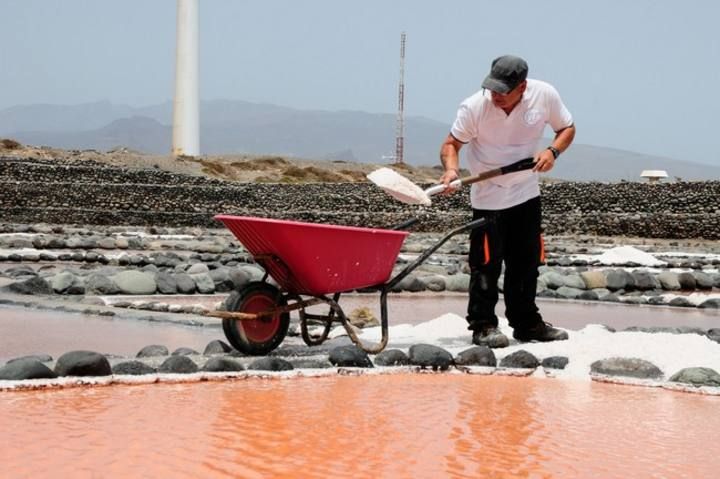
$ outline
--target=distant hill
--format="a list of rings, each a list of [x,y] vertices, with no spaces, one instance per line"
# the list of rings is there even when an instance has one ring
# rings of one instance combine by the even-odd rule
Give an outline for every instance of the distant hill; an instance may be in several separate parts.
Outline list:
[[[106,151],[119,147],[127,147],[133,150],[149,153],[166,153],[170,151],[171,143],[172,128],[151,118],[138,116],[114,120],[101,128],[89,130],[67,131],[26,131],[3,136],[9,136],[25,144],[42,145],[71,150],[78,150],[93,149],[101,151]]]
[[[390,162],[386,158],[394,153],[395,137],[395,115],[352,111],[300,110],[274,105],[225,100],[201,102],[201,152],[207,155],[247,153],[284,155],[301,158],[330,159],[368,163]],[[70,149],[95,149],[103,151],[121,146],[151,154],[166,154],[170,151],[172,108],[171,102],[140,108],[98,102],[74,106],[40,105],[18,106],[0,111],[0,137],[13,138],[23,143]],[[647,169],[666,169],[671,179],[677,177],[687,180],[720,179],[720,167],[595,146],[575,144],[558,162],[551,176],[560,179],[591,181],[639,180],[640,171]],[[434,165],[438,163],[439,146],[451,125],[421,117],[408,117],[405,122],[405,159],[412,165]]]
[[[641,181],[640,174],[643,170],[666,170],[670,181],[677,179],[688,180],[720,180],[720,167],[697,163],[686,162],[664,157],[647,155],[629,151],[578,144],[574,144],[567,152],[560,157],[550,175],[562,179],[570,179],[582,181],[616,181],[620,180]]]
[[[115,105],[105,101],[75,105],[58,105],[44,104],[22,105],[0,110],[0,134],[6,136],[16,132],[41,131],[48,132],[71,131],[80,131],[98,129],[117,119],[130,117],[135,114],[133,108],[125,105]]]

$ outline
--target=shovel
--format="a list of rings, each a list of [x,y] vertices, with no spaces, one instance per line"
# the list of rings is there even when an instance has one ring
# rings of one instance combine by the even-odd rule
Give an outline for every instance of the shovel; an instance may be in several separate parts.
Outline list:
[[[447,187],[443,184],[435,185],[424,190],[411,181],[390,168],[380,168],[367,175],[367,178],[391,196],[404,203],[427,205],[431,204],[430,196],[443,192]],[[535,164],[534,158],[529,157],[508,165],[481,173],[477,175],[454,180],[449,184],[449,188],[455,188],[514,172],[532,169]]]

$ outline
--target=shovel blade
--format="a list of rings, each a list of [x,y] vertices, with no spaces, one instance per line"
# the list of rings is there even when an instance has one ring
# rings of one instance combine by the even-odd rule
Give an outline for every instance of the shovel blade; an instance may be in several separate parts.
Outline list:
[[[404,177],[392,169],[383,167],[368,174],[367,178],[377,186],[394,198],[406,204],[410,204],[431,205],[431,200],[424,190],[408,179]]]

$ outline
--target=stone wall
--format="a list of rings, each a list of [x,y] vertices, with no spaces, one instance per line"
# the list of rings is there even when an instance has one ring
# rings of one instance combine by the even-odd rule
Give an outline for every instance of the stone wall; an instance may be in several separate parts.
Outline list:
[[[625,182],[615,183],[583,182],[567,182],[543,185],[543,205],[548,231],[563,233],[582,233],[613,236],[620,235],[653,238],[695,238],[720,239],[720,181],[706,181],[706,182],[646,183]]]
[[[220,226],[212,217],[217,214],[238,214],[361,226],[390,227],[413,217],[421,219],[417,231],[444,231],[470,219],[467,193],[444,197],[435,197],[431,207],[408,206],[391,199],[373,185],[366,183],[272,184],[236,183],[171,173],[155,169],[133,170],[89,162],[65,162],[0,158],[0,223],[47,223],[99,225]],[[720,238],[720,182],[689,182],[650,184],[624,182],[616,184],[565,182],[543,185],[543,206],[546,233],[551,234],[592,234],[612,236],[620,235],[661,238]]]

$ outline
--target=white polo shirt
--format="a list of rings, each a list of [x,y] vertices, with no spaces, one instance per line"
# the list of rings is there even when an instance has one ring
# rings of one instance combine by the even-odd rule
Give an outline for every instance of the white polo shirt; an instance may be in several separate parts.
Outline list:
[[[469,169],[473,175],[510,164],[521,159],[534,156],[536,152],[544,146],[539,144],[547,123],[556,132],[573,124],[571,115],[563,103],[556,89],[548,83],[528,78],[526,89],[520,102],[509,115],[492,103],[490,91],[484,89],[463,101],[458,110],[456,119],[451,129],[451,135],[461,142],[467,144],[466,156]],[[496,177],[492,179],[473,184],[471,188],[471,204],[474,209],[500,210],[520,204],[539,195],[538,173],[527,170]]]

